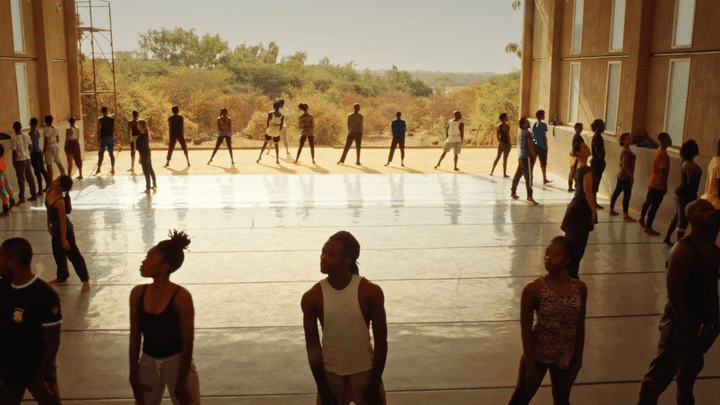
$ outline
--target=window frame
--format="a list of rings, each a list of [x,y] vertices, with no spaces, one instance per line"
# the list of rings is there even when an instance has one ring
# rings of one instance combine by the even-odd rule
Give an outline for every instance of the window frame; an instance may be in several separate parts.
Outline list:
[[[673,145],[679,148],[685,138],[685,128],[687,121],[687,107],[689,100],[689,94],[690,76],[692,64],[691,58],[672,58],[669,60],[668,71],[668,77],[666,93],[666,99],[664,111],[663,128],[663,132],[668,133],[668,112],[670,108],[670,100],[672,84],[673,63],[680,62],[688,62],[687,81],[688,85],[686,89],[684,111],[681,141],[679,145]]]
[[[693,0],[693,13],[691,21],[690,38],[689,44],[685,45],[676,45],[677,36],[676,36],[678,24],[678,20],[680,8],[680,2],[683,0],[675,0],[672,36],[671,41],[671,49],[685,49],[693,47],[694,37],[694,33],[695,23],[697,11],[697,0]]]
[[[622,61],[609,61],[607,65],[605,101],[605,105],[603,117],[606,124],[605,133],[608,133],[618,135],[617,127],[618,129],[618,116],[620,100],[620,92],[622,76]],[[618,82],[617,97],[615,112],[615,122],[612,129],[607,125],[608,111],[608,107],[610,95],[610,80],[611,66],[613,65],[619,65],[620,69]]]
[[[17,91],[16,98],[17,96],[18,114],[23,129],[29,123],[30,117],[30,100],[29,83],[27,71],[27,63],[15,63],[15,82]],[[18,73],[20,68],[22,70],[24,79],[24,86],[20,85],[19,77]],[[25,103],[24,110],[22,103],[23,99],[20,94],[23,94]]]
[[[618,52],[623,52],[624,48],[625,32],[627,4],[627,0],[612,0],[611,17],[610,23],[611,21],[609,44],[609,52],[613,53]],[[622,36],[622,43],[620,48],[613,48],[613,41],[615,29],[615,17],[616,5],[618,1],[623,1],[624,5],[622,21],[623,21],[621,34]]]
[[[15,54],[21,54],[23,55],[27,53],[27,48],[25,38],[25,28],[23,18],[23,8],[21,0],[10,0],[10,13],[13,49]],[[18,45],[20,45],[22,49],[18,50]],[[20,35],[18,39],[18,30]]]
[[[581,62],[570,62],[570,76],[568,100],[568,123],[572,123],[573,125],[578,122],[579,116],[580,111],[579,110],[580,105],[579,101],[580,99],[579,95],[580,95]],[[576,115],[573,122],[572,114],[573,100],[573,67],[577,66],[578,83],[577,90],[577,102],[575,106],[576,111]]]
[[[573,8],[572,27],[571,34],[570,53],[574,55],[582,54],[583,37],[584,19],[584,0],[573,0]],[[582,9],[579,22],[580,28],[580,35],[578,40],[579,42],[579,47],[578,51],[575,51],[576,33],[577,19],[576,21],[577,14],[578,2],[580,2],[582,6]]]

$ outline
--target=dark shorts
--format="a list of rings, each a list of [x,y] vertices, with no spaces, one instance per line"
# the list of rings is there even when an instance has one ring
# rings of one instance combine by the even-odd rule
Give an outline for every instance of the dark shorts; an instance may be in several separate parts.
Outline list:
[[[106,149],[111,153],[114,151],[115,139],[112,135],[108,137],[104,137],[100,138],[99,144],[99,148],[100,152],[104,152]]]
[[[270,141],[272,138],[273,142],[278,143],[280,140],[280,136],[274,137],[272,137],[266,134],[264,137],[265,141]]]
[[[21,365],[20,369],[10,370],[2,370],[0,373],[0,379],[4,385],[18,390],[30,388],[34,381],[39,370],[39,365],[35,367],[31,366],[26,367]],[[45,380],[49,384],[57,384],[57,370],[55,365],[53,365],[49,374]]]
[[[538,158],[539,159],[541,168],[542,167],[546,167],[547,163],[547,157],[548,151],[549,150],[545,149],[536,148],[537,159]]]

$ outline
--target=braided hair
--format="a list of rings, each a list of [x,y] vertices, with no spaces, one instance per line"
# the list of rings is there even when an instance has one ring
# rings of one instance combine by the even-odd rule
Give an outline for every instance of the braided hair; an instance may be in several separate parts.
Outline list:
[[[172,273],[181,267],[184,261],[184,251],[190,243],[190,239],[184,231],[171,230],[167,236],[171,239],[164,240],[158,243],[157,246],[158,251],[163,255],[165,261],[169,266],[168,273]]]
[[[357,260],[360,253],[360,245],[356,238],[353,235],[346,231],[339,231],[330,237],[329,239],[342,243],[343,247],[343,257],[353,259],[349,265],[351,274],[359,275],[359,270]]]

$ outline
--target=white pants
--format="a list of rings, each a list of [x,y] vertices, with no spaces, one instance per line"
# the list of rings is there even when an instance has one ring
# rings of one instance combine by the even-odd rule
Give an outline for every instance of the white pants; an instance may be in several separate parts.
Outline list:
[[[282,127],[284,128],[280,129],[280,137],[283,144],[286,149],[290,146],[289,145],[287,134],[287,127]]]
[[[157,405],[161,404],[166,385],[167,386],[173,405],[181,404],[175,396],[175,390],[180,362],[180,354],[161,359],[156,359],[143,353],[139,361],[139,377],[140,383],[152,389],[144,394],[144,403],[139,405]],[[193,362],[191,361],[190,369],[188,374],[187,381],[190,397],[190,404],[200,404],[199,382],[199,378]]]
[[[372,369],[355,374],[342,376],[325,370],[325,375],[328,387],[336,399],[338,405],[348,405],[352,403],[359,405],[365,405],[366,403],[363,399],[363,393],[368,386],[372,375]],[[385,394],[383,385],[381,382],[380,387],[383,403],[386,403],[385,398]],[[317,400],[317,404],[321,405],[321,400],[318,394]]]
[[[59,165],[63,165],[60,158],[60,152],[59,147],[56,143],[55,145],[51,145],[46,147],[44,151],[45,163],[47,165],[51,165],[54,163]]]

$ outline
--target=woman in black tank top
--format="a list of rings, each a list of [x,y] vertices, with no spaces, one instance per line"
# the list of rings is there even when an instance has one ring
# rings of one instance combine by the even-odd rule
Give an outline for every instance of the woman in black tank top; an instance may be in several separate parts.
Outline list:
[[[130,299],[131,315],[130,348],[130,380],[136,403],[159,403],[167,385],[173,404],[200,404],[199,379],[192,361],[194,334],[194,310],[192,297],[186,289],[170,281],[170,275],[180,268],[184,260],[184,251],[191,242],[185,232],[171,231],[169,239],[161,242],[150,250],[140,269],[141,276],[154,279],[151,284],[137,286],[132,290]],[[142,357],[140,352],[142,343]]]

